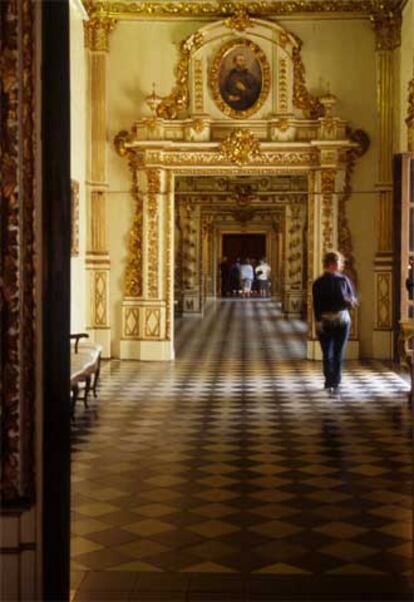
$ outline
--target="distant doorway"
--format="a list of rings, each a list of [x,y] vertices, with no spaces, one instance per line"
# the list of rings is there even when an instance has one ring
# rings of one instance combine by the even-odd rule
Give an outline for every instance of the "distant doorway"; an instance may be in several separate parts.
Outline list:
[[[227,257],[230,261],[234,261],[237,258],[244,258],[259,259],[266,256],[266,234],[224,234],[222,240],[222,253],[223,257]]]

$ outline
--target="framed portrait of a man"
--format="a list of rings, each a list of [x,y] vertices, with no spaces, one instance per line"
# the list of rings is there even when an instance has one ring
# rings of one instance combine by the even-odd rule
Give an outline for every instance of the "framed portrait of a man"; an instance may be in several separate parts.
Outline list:
[[[270,87],[270,68],[266,56],[257,44],[247,39],[238,39],[227,43],[221,47],[214,58],[210,73],[210,84],[215,102],[223,113],[231,117],[245,118],[255,113],[263,104],[267,97]]]

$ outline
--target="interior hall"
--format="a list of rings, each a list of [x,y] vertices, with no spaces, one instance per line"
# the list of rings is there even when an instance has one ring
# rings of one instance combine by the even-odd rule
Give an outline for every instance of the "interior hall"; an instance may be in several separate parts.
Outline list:
[[[405,602],[413,599],[414,218],[414,0],[265,0],[261,2],[185,0],[6,0],[0,1],[2,130],[1,183],[1,430],[0,592],[4,601],[254,602]]]

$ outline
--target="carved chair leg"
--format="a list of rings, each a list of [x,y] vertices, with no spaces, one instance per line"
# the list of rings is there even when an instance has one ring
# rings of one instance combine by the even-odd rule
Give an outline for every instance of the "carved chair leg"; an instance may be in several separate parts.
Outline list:
[[[85,377],[85,385],[84,404],[85,408],[88,408],[88,396],[90,391],[91,385],[91,376],[89,375]]]
[[[94,375],[93,393],[95,398],[97,397],[97,388],[99,383],[100,371],[100,361],[99,359],[97,369]]]

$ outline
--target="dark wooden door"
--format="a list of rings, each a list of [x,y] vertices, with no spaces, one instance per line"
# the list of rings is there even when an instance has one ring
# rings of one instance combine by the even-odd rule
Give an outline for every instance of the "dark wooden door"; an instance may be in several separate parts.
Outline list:
[[[254,259],[259,259],[266,256],[266,234],[225,234],[223,237],[223,244],[222,253],[223,257],[227,257],[231,262],[238,258],[243,259],[247,258]]]

